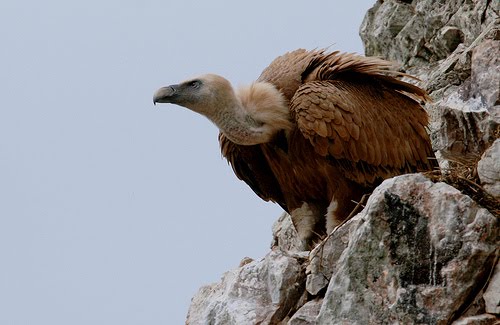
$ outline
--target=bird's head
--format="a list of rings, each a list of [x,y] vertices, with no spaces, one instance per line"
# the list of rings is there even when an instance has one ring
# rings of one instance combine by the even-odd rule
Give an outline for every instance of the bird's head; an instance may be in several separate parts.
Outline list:
[[[222,77],[212,74],[207,74],[181,83],[158,89],[154,95],[153,103],[173,103],[184,107],[203,115],[213,122],[228,139],[235,143],[242,145],[253,145],[268,142],[280,130],[290,130],[292,125],[288,106],[282,94],[272,84],[264,82],[256,82],[235,92],[229,81]]]
[[[190,79],[181,83],[160,88],[155,93],[153,99],[153,103],[170,103],[179,105],[204,115],[210,118],[216,114],[219,108],[230,106],[237,100],[230,82],[224,78],[220,76],[212,74],[207,74],[196,78]]]

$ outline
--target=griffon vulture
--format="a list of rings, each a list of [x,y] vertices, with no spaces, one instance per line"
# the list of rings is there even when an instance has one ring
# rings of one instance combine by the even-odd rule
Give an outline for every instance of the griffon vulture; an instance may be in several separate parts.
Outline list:
[[[426,129],[428,117],[420,102],[428,98],[422,89],[398,79],[403,74],[394,70],[389,62],[380,59],[320,50],[309,51],[300,49],[276,58],[251,85],[234,90],[228,80],[218,75],[208,74],[173,85],[161,88],[154,94],[154,103],[173,103],[204,115],[220,129],[219,140],[222,153],[232,167],[237,177],[247,183],[262,200],[276,202],[291,216],[305,249],[318,234],[324,235],[346,218],[362,195],[369,192],[384,179],[401,174],[432,169],[436,163],[430,157],[434,156]]]

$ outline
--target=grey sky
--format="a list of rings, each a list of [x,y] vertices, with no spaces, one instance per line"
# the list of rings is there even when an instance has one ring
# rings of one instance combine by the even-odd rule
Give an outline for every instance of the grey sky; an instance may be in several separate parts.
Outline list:
[[[190,299],[201,285],[217,281],[225,270],[235,268],[243,257],[261,258],[267,252],[271,239],[271,226],[281,213],[279,206],[261,201],[244,183],[238,180],[219,152],[216,128],[203,117],[171,105],[152,106],[152,94],[158,88],[201,73],[219,73],[237,85],[252,82],[276,56],[300,47],[310,49],[330,46],[348,52],[363,52],[358,30],[364,13],[376,1],[206,1],[35,1],[3,1],[0,5],[0,101],[0,325],[29,324],[65,325],[94,324],[183,324]]]

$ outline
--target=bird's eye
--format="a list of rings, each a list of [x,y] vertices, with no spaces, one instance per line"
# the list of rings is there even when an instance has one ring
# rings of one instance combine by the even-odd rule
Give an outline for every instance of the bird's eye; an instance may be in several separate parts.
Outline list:
[[[198,80],[194,80],[192,81],[191,81],[188,83],[189,87],[194,88],[196,89],[200,87],[201,82]]]

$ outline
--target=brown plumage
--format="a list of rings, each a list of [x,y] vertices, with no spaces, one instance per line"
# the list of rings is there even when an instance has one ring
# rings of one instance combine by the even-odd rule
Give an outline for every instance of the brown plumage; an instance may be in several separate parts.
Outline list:
[[[305,246],[314,236],[330,231],[348,215],[362,195],[369,192],[384,179],[400,174],[432,169],[436,165],[429,139],[425,129],[429,118],[419,102],[428,98],[422,89],[397,79],[402,74],[392,70],[391,64],[383,60],[336,52],[297,50],[276,58],[262,73],[256,82],[235,92],[227,80],[215,75],[206,75],[183,83],[162,88],[155,93],[154,102],[176,103],[206,116],[218,126],[221,131],[219,138],[222,154],[229,162],[238,178],[246,182],[262,200],[277,202],[289,213]]]

